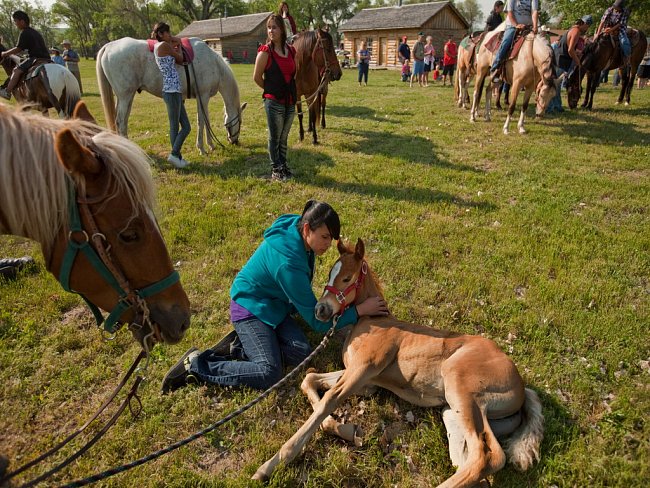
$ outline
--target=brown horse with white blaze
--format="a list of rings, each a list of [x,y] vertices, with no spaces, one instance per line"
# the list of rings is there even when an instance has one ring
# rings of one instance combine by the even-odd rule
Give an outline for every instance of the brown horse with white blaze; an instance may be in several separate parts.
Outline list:
[[[100,322],[100,308],[110,313],[103,327],[111,333],[125,323],[146,351],[156,342],[177,343],[182,339],[190,320],[189,302],[172,264],[153,211],[155,204],[154,186],[149,158],[137,144],[95,125],[83,102],[79,102],[72,120],[51,119],[0,104],[0,233],[30,238],[40,243],[47,269],[56,277],[65,289],[83,296]]]
[[[318,144],[318,140],[316,127],[321,113],[321,95],[325,86],[332,81],[340,80],[342,73],[331,35],[322,29],[312,31],[304,31],[294,37],[293,45],[296,50],[296,70],[297,108],[299,123],[299,131],[300,141],[304,140],[303,118],[301,97],[304,97],[309,113],[309,120],[308,131],[312,132],[313,144]],[[323,128],[324,126],[324,114],[323,116]]]
[[[475,486],[488,476],[503,468],[507,460],[523,471],[539,459],[539,449],[543,436],[543,419],[540,402],[535,392],[525,387],[515,365],[495,343],[487,338],[431,328],[401,321],[390,315],[385,317],[361,317],[351,330],[343,346],[344,370],[325,374],[307,373],[301,387],[313,406],[314,412],[298,431],[284,444],[276,454],[259,468],[253,478],[266,481],[280,462],[288,463],[298,455],[320,425],[325,431],[359,443],[355,426],[340,423],[330,415],[349,395],[367,393],[377,387],[388,389],[403,399],[421,407],[443,407],[443,419],[448,433],[450,456],[453,464],[459,468],[456,473],[439,486],[443,488]],[[354,249],[338,243],[340,256],[330,272],[329,282],[315,309],[318,320],[327,320],[341,312],[345,305],[360,302],[371,296],[383,296],[378,281],[366,260],[364,243],[359,239]],[[322,399],[318,391],[325,391]]]

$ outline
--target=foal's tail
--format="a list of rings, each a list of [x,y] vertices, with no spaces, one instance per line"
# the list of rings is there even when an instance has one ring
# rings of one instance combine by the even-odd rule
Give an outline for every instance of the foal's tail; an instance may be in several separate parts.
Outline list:
[[[541,403],[537,395],[533,390],[526,388],[525,391],[526,397],[523,409],[523,419],[521,424],[517,430],[509,436],[507,440],[503,443],[503,447],[509,461],[517,468],[523,471],[528,469],[535,461],[539,461],[540,457],[540,447],[543,437],[543,424],[544,420]]]
[[[96,71],[101,99],[107,126],[113,131],[117,131],[116,122],[116,111],[113,90],[103,68],[103,59],[105,52],[103,47],[98,53],[96,64]]]

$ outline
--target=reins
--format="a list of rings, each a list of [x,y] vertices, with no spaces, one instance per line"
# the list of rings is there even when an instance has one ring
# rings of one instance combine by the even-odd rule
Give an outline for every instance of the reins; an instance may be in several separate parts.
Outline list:
[[[221,148],[225,149],[224,145],[219,139],[212,129],[207,113],[207,110],[204,104],[200,95],[199,96],[200,90],[196,73],[193,62],[190,62],[189,65],[191,67],[192,73],[194,76],[194,83],[195,89],[194,89],[200,114],[204,122],[206,129],[206,133],[208,138],[209,144],[214,141],[218,143]]]

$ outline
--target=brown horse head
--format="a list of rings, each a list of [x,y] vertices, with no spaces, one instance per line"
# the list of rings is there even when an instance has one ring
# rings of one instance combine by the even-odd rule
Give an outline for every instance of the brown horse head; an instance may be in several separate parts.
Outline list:
[[[364,259],[365,247],[363,240],[359,239],[354,248],[348,247],[339,239],[337,246],[340,256],[331,269],[329,275],[328,283],[321,297],[318,301],[315,308],[315,315],[318,320],[328,321],[335,315],[341,314],[345,309],[355,303],[359,297],[360,291],[368,271],[368,266]]]
[[[342,71],[337,57],[333,40],[330,33],[322,29],[319,29],[315,31],[316,33],[316,43],[312,57],[317,65],[321,73],[329,69],[329,75],[331,80],[335,81],[340,79],[342,75]]]
[[[81,294],[89,303],[112,314],[118,323],[128,324],[135,338],[147,349],[157,341],[173,344],[181,340],[190,320],[189,302],[174,270],[154,214],[154,189],[148,157],[136,144],[118,135],[104,131],[93,123],[79,120],[56,120],[0,107],[0,167],[3,175],[0,194],[0,233],[26,236],[40,242],[48,270],[57,277],[65,289]]]

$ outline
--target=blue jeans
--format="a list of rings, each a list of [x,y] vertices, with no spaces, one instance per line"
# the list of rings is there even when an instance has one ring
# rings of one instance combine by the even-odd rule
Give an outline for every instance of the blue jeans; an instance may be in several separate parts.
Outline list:
[[[184,142],[190,132],[191,128],[190,122],[184,105],[184,101],[181,93],[171,93],[163,92],[162,96],[167,108],[169,123],[170,140],[172,147],[172,154],[181,158],[181,149]]]
[[[206,350],[193,360],[189,370],[205,383],[217,384],[223,386],[234,386],[243,385],[262,390],[267,389],[282,378],[283,370],[283,365],[294,366],[301,362],[311,353],[311,348],[305,334],[291,316],[287,316],[283,322],[279,325],[275,329],[254,317],[238,321],[233,324],[242,344],[247,361],[237,361],[229,360],[217,355],[211,350]]]
[[[269,156],[273,169],[278,169],[287,165],[288,136],[290,131],[295,112],[295,105],[286,105],[271,99],[265,98],[264,103],[269,133],[268,146]]]
[[[631,55],[631,50],[632,50],[631,46],[626,30],[622,29],[619,32],[619,40],[621,48],[622,51],[624,56],[626,57]]]
[[[512,26],[507,26],[504,33],[501,43],[491,67],[491,70],[496,70],[502,61],[507,55],[509,50],[512,45],[516,32],[516,27]]]
[[[360,62],[357,64],[358,68],[358,82],[361,83],[363,77],[363,81],[367,84],[368,79],[369,63],[362,63]]]

